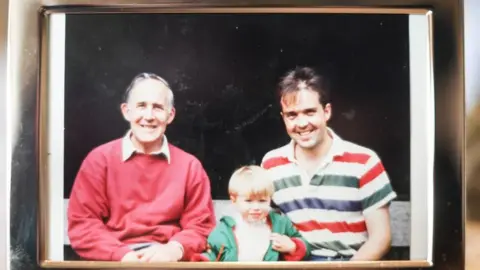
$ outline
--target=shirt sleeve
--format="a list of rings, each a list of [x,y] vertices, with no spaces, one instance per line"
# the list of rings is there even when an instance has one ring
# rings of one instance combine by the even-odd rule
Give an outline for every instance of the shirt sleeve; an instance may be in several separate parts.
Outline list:
[[[176,241],[182,245],[184,250],[183,260],[189,261],[192,254],[203,252],[206,248],[207,238],[209,234],[215,226],[215,217],[213,203],[211,195],[210,181],[205,171],[198,160],[192,163],[190,170],[189,177],[186,187],[185,202],[185,208],[180,219],[180,225],[182,230],[173,236],[169,241]]]
[[[363,212],[365,214],[389,204],[394,199],[398,196],[394,191],[387,173],[379,157],[374,153],[366,163],[365,170],[360,179],[359,188]]]
[[[107,200],[105,191],[106,179],[106,165],[105,158],[100,152],[93,150],[82,163],[75,180],[69,200],[67,213],[68,219],[68,235],[72,247],[78,255],[87,260],[112,261],[120,261],[126,253],[132,250],[116,238],[106,227],[103,220],[108,217],[108,213]]]

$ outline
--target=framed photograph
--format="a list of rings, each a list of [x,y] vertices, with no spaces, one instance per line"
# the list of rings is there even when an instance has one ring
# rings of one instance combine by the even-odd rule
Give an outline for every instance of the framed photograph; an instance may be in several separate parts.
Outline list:
[[[313,268],[358,268],[449,267],[463,262],[463,100],[461,27],[457,24],[459,5],[453,1],[436,1],[428,4],[395,0],[389,6],[352,0],[342,2],[316,1],[194,2],[177,1],[84,3],[78,2],[38,3],[37,10],[18,7],[18,14],[31,14],[22,36],[12,33],[15,45],[9,80],[10,123],[8,136],[13,148],[10,157],[11,190],[10,267],[81,268]],[[20,66],[30,60],[26,73]],[[41,31],[25,30],[33,26]]]

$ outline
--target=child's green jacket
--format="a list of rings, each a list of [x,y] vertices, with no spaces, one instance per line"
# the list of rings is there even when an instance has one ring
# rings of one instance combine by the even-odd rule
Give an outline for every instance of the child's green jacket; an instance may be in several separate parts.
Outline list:
[[[232,217],[224,216],[210,234],[208,238],[208,247],[206,251],[201,254],[194,255],[192,259],[194,261],[238,261],[238,252],[236,240],[234,233],[235,221]],[[295,243],[297,247],[295,251],[291,254],[280,254],[279,252],[272,249],[271,243],[262,261],[277,261],[282,260],[299,261],[310,256],[310,248],[308,243],[300,234],[288,218],[270,210],[267,220],[273,233],[283,234],[291,238]]]

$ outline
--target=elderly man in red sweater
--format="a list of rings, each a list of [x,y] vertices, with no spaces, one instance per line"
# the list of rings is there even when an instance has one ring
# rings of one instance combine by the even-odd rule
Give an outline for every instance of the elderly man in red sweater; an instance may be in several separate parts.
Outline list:
[[[84,259],[105,261],[156,262],[189,260],[191,254],[202,252],[206,247],[206,238],[215,225],[215,219],[209,179],[199,160],[192,155],[168,143],[165,133],[166,128],[174,118],[173,94],[167,82],[155,74],[143,73],[134,78],[126,92],[125,102],[120,106],[124,117],[130,124],[130,129],[125,136],[97,147],[90,152],[82,163],[74,183],[68,206],[68,233],[72,248]]]

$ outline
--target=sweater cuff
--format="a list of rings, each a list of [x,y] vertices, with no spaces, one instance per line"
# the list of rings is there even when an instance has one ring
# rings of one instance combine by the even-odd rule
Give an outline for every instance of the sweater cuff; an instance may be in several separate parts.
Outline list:
[[[301,261],[305,256],[307,251],[306,246],[306,245],[303,241],[298,238],[291,238],[291,240],[295,243],[296,247],[295,251],[294,251],[291,253],[284,253],[283,255],[285,260],[288,261]]]
[[[111,260],[114,261],[121,261],[124,256],[129,252],[134,251],[129,248],[130,247],[124,246],[122,246],[113,251],[111,256]]]

